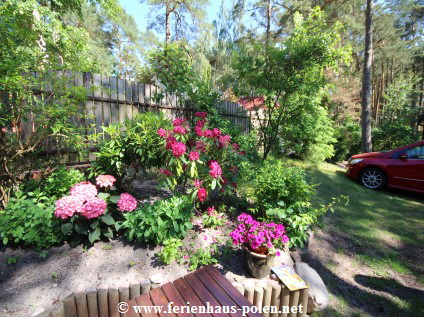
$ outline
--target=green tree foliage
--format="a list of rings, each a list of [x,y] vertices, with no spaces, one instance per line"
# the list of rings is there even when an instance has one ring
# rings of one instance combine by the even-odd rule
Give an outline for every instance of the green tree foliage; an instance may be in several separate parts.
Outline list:
[[[20,182],[24,179],[29,178],[31,169],[46,167],[46,159],[36,156],[38,150],[42,152],[44,142],[54,137],[57,141],[56,150],[58,154],[64,148],[79,150],[83,148],[85,138],[69,120],[70,116],[81,117],[77,103],[84,100],[86,93],[83,88],[70,86],[67,77],[72,70],[85,71],[92,70],[93,61],[87,50],[87,34],[84,30],[62,23],[59,13],[53,11],[47,6],[41,6],[36,0],[26,1],[9,0],[1,2],[0,9],[2,20],[0,27],[0,141],[0,150],[2,157],[0,168],[0,199],[5,207],[12,190],[17,189]],[[37,72],[36,78],[33,72]]]
[[[278,137],[286,138],[281,127],[291,124],[294,117],[314,110],[317,104],[315,100],[326,86],[326,78],[324,74],[324,68],[331,69],[337,69],[339,62],[348,61],[349,49],[340,45],[340,33],[341,25],[337,24],[330,26],[325,23],[324,15],[319,9],[315,9],[305,21],[299,14],[295,15],[295,28],[291,36],[286,39],[283,44],[270,46],[266,55],[261,44],[256,43],[249,47],[245,46],[240,52],[235,61],[234,66],[237,72],[238,81],[236,93],[241,96],[254,97],[263,95],[265,107],[261,109],[262,116],[257,108],[256,110],[260,124],[261,139],[264,147],[263,157],[265,160],[274,145]]]
[[[172,40],[176,41],[184,39],[187,39],[197,31],[200,24],[205,17],[205,13],[204,8],[209,4],[208,0],[184,0],[180,1],[176,0],[146,0],[151,9],[149,16],[152,18],[149,21],[148,29],[153,29],[160,33],[165,28],[165,35],[166,43],[170,43]],[[165,13],[161,13],[163,9],[165,9]]]

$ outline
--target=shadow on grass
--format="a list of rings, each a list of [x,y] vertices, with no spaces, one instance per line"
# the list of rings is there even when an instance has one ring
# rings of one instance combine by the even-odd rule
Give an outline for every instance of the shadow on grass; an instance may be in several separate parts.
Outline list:
[[[407,301],[414,300],[414,302],[420,302],[424,297],[424,291],[417,289],[405,286],[401,284],[396,280],[392,278],[376,277],[372,276],[368,276],[359,274],[355,276],[355,281],[359,284],[365,286],[374,290],[384,292],[390,294],[399,298]],[[424,308],[424,303],[422,303],[422,308]]]
[[[380,265],[385,272],[391,274],[399,273],[401,269],[413,275],[418,280],[424,276],[424,236],[422,232],[424,225],[424,201],[421,196],[414,193],[392,189],[386,189],[382,191],[372,191],[347,178],[344,172],[328,165],[322,168],[314,166],[306,166],[307,173],[312,182],[320,184],[317,188],[317,198],[320,203],[328,203],[334,196],[345,195],[350,197],[350,202],[348,206],[336,206],[335,213],[327,216],[322,229],[328,233],[328,238],[323,238],[331,247],[336,258],[336,250],[345,250],[352,258],[358,256],[365,261],[362,265]],[[327,266],[319,258],[311,256],[309,262],[313,268],[317,270],[328,287],[329,291],[350,307],[373,316],[424,316],[424,309],[422,304],[423,292],[417,289],[408,288],[393,279],[381,279],[377,277],[371,277],[365,278],[357,275],[355,282],[371,289],[366,290],[339,278],[336,274],[337,270]],[[397,282],[395,291],[391,293],[379,288],[375,284],[382,284],[395,285],[393,281]],[[338,316],[331,312],[333,306],[318,316]],[[399,275],[397,280],[402,280],[403,276]],[[360,266],[357,271],[361,270]]]

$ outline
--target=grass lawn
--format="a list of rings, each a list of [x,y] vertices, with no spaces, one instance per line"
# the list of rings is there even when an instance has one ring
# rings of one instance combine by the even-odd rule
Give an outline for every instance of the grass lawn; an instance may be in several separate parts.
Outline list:
[[[328,214],[315,230],[315,236],[310,245],[310,265],[316,269],[323,279],[331,295],[331,307],[313,316],[424,316],[424,200],[422,195],[390,189],[382,191],[374,191],[365,188],[347,178],[343,169],[335,165],[323,163],[316,165],[293,161],[293,165],[298,165],[305,168],[311,181],[318,184],[318,198],[321,203],[329,202],[333,196],[344,195],[349,196],[349,204],[345,206],[336,206],[334,214]]]

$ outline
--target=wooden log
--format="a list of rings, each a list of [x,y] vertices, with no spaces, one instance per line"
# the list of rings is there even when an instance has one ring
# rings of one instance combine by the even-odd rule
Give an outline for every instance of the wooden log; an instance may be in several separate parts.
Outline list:
[[[99,317],[98,304],[97,289],[94,287],[90,287],[86,289],[86,294],[87,302],[89,317]]]
[[[63,299],[63,302],[65,314],[66,317],[77,317],[77,311],[75,297],[73,293]]]
[[[274,312],[274,309],[272,313],[270,313],[270,317],[278,317],[278,311],[280,308],[280,299],[281,289],[281,285],[277,284],[273,284],[275,285],[272,285],[271,304],[271,306],[273,306],[277,307],[276,312]]]
[[[262,308],[263,307],[270,307],[271,305],[272,287],[271,285],[267,285],[264,289],[263,302]],[[269,317],[270,313],[269,312],[269,308],[267,312],[263,312],[264,317]]]
[[[83,289],[79,289],[75,294],[75,298],[76,302],[77,310],[78,317],[89,317],[88,311],[87,298],[85,291]]]
[[[117,306],[119,303],[119,291],[117,286],[115,285],[111,285],[109,288],[108,296],[109,304],[109,316],[112,317],[119,317],[120,315],[118,311]]]
[[[120,302],[128,302],[130,298],[130,291],[129,286],[128,284],[124,284],[119,287],[119,298]]]
[[[139,296],[141,295],[141,290],[139,282],[134,284],[130,284],[130,299],[134,299]]]
[[[246,285],[245,283],[245,291],[244,295],[248,300],[252,305],[254,302],[254,284],[252,285]]]
[[[51,317],[65,317],[65,313],[64,309],[63,302],[60,302],[56,304],[51,308],[50,313]]]
[[[280,298],[280,304],[282,313],[280,313],[279,317],[286,317],[288,316],[288,312],[290,309],[291,304],[290,303],[290,299],[292,294],[288,288],[282,285],[282,288]]]
[[[290,295],[290,299],[289,304],[291,313],[290,313],[286,316],[291,317],[296,317],[297,315],[298,308],[299,302],[299,297],[300,291],[298,290],[294,291],[292,291]],[[294,309],[295,308],[297,309]]]
[[[263,298],[264,292],[263,287],[255,287],[254,292],[254,305],[259,309],[257,310],[262,311],[263,302]]]
[[[305,288],[305,289],[300,290],[299,303],[301,306],[301,310],[299,316],[302,317],[306,317],[307,315],[306,316],[308,302],[309,288]]]
[[[151,288],[151,282],[148,280],[144,280],[140,282],[141,294],[143,294],[149,292]]]
[[[231,284],[242,294],[243,296],[244,294],[244,287],[241,283],[235,282]]]
[[[99,285],[97,289],[98,299],[99,317],[109,317],[109,313],[108,296],[108,286],[103,284],[101,285]]]

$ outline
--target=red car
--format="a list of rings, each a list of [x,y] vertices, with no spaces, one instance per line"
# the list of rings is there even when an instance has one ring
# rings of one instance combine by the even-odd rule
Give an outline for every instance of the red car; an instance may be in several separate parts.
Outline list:
[[[420,141],[392,151],[374,152],[360,154],[354,155],[349,159],[347,167],[347,176],[358,181],[364,186],[371,189],[378,189],[386,186],[414,191],[424,193],[424,141]]]

